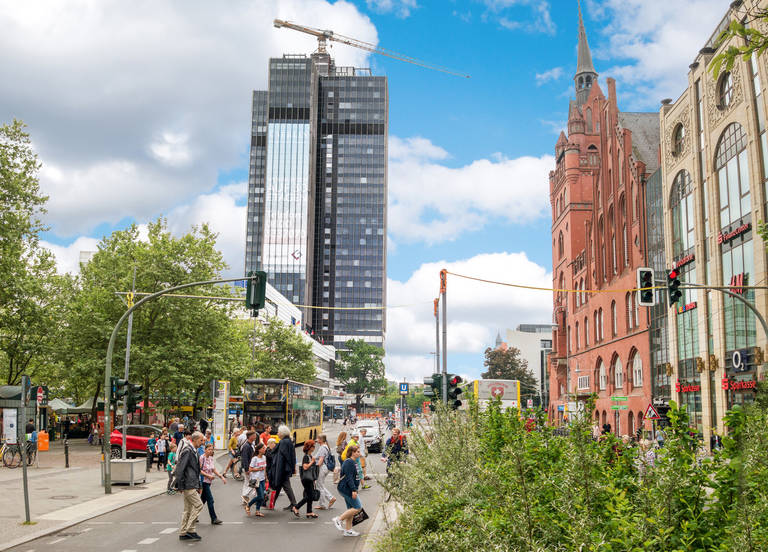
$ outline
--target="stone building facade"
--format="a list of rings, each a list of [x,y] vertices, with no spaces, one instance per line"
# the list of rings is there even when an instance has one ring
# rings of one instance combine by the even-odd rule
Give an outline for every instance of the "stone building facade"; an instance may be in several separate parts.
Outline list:
[[[768,306],[768,295],[765,290],[746,289],[741,286],[766,285],[766,246],[754,230],[768,213],[768,138],[766,134],[766,83],[768,79],[768,54],[745,61],[738,57],[732,70],[713,77],[711,62],[718,52],[737,41],[715,47],[718,35],[733,19],[746,20],[750,11],[768,7],[768,1],[732,2],[721,22],[690,65],[688,86],[676,101],[665,100],[660,111],[662,174],[662,186],[665,204],[665,245],[668,264],[680,270],[683,282],[726,286],[752,303],[763,314]],[[754,315],[739,301],[715,291],[687,290],[678,306],[668,311],[669,364],[661,368],[669,376],[670,398],[688,407],[692,425],[700,429],[707,444],[713,429],[723,432],[723,415],[732,405],[753,401],[756,383],[762,376],[761,351],[766,349],[766,338]],[[663,379],[661,371],[655,378]]]
[[[639,429],[652,429],[644,424],[644,413],[651,399],[651,387],[648,308],[639,306],[636,288],[636,268],[647,265],[644,189],[646,178],[658,168],[659,125],[656,113],[629,113],[618,111],[615,80],[606,78],[607,98],[598,83],[598,75],[593,66],[582,18],[579,12],[578,64],[575,76],[576,100],[570,103],[567,136],[562,132],[556,144],[556,169],[549,174],[553,222],[553,287],[557,290],[553,297],[553,349],[549,358],[550,398],[549,417],[556,423],[563,423],[580,411],[601,425],[610,424],[612,431],[619,435],[635,433]],[[598,395],[595,411],[584,412],[587,399],[593,392]]]

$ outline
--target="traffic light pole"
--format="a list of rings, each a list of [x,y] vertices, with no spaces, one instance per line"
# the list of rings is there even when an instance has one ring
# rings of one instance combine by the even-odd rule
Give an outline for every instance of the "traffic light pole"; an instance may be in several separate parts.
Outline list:
[[[754,305],[749,302],[746,298],[739,294],[732,291],[733,286],[712,286],[700,284],[695,284],[681,283],[680,288],[689,289],[698,289],[715,290],[732,297],[740,301],[753,312],[762,325],[767,340],[768,338],[768,324],[765,319],[756,308]]]
[[[220,279],[194,282],[168,288],[144,297],[128,309],[120,318],[114,328],[109,341],[106,358],[105,378],[104,421],[103,457],[104,461],[104,480],[105,494],[111,494],[110,436],[112,431],[110,413],[110,399],[112,368],[112,360],[115,344],[119,331],[123,324],[131,315],[134,311],[146,303],[164,295],[179,290],[197,286],[233,282],[257,278],[239,277],[238,278]]]
[[[133,314],[132,311],[128,318],[125,360],[124,378],[127,382],[129,378],[130,353],[133,318]],[[126,431],[127,425],[127,395],[124,400],[124,406],[122,420],[122,426],[123,428],[122,435],[121,457],[124,461],[127,457]],[[133,304],[133,293],[135,293],[136,279],[136,268],[134,265],[132,287],[132,294],[128,301],[128,307],[130,308]]]
[[[442,399],[447,402],[447,390],[448,386],[447,377],[447,304],[446,300],[447,276],[447,272],[444,268],[440,273],[441,279],[441,285],[440,289],[441,293],[442,315],[443,322],[442,333]]]
[[[436,363],[435,368],[435,373],[440,372],[440,336],[439,307],[439,298],[434,300],[434,313],[436,325],[436,344],[435,359]]]

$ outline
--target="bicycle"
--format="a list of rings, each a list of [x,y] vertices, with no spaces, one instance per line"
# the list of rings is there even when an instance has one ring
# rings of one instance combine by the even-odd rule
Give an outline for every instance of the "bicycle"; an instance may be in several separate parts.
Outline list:
[[[21,457],[21,447],[17,444],[4,443],[0,449],[0,455],[2,458],[3,465],[8,468],[13,469],[21,465],[22,458]]]

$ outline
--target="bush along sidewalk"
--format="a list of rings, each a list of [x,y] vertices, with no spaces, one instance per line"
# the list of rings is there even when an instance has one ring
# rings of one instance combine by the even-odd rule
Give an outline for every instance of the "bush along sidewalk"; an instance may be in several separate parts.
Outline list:
[[[439,408],[426,432],[415,430],[409,435],[411,452],[407,462],[392,465],[386,486],[391,498],[403,506],[402,515],[377,544],[381,552],[480,550],[489,551],[722,551],[768,551],[768,416],[761,407],[735,408],[725,415],[729,435],[723,439],[724,448],[709,460],[697,456],[699,441],[690,431],[686,410],[671,402],[665,447],[627,444],[609,434],[594,440],[590,420],[575,420],[565,434],[545,425],[541,412],[534,428],[514,410],[502,411],[497,401],[481,413],[474,403],[467,411],[450,411]]]

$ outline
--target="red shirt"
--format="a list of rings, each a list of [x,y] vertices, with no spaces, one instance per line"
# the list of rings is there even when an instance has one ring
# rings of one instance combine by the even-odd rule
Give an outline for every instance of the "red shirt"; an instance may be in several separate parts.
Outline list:
[[[271,434],[268,432],[266,431],[261,434],[260,433],[260,438],[262,442],[263,442],[265,446],[267,445],[268,441],[271,437]]]

